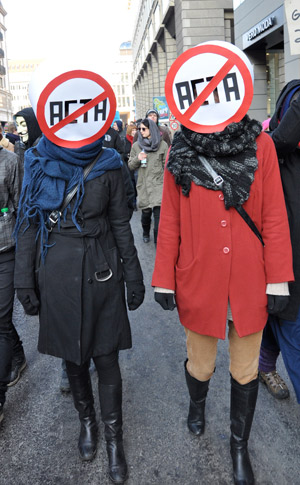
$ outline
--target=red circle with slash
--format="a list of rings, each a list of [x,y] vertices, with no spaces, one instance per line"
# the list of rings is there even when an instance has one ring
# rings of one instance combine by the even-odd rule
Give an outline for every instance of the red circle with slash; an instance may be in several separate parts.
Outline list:
[[[92,143],[106,133],[114,118],[116,110],[116,100],[115,95],[109,83],[101,76],[91,71],[79,70],[74,70],[61,74],[48,83],[40,95],[37,105],[37,111],[36,116],[41,130],[46,137],[55,144],[67,148],[78,148]],[[45,115],[45,108],[49,97],[56,88],[67,81],[78,78],[83,79],[87,79],[93,81],[103,89],[102,93],[97,96],[63,119],[54,125],[50,127],[47,122]],[[106,99],[109,101],[109,113],[105,122],[96,133],[89,137],[76,140],[68,140],[58,137],[55,133],[59,130],[90,110]]]
[[[221,45],[205,43],[205,44],[191,48],[179,56],[172,65],[167,75],[165,83],[165,92],[168,105],[172,113],[175,115],[176,119],[186,127],[196,132],[205,133],[211,133],[224,130],[226,126],[233,122],[238,122],[245,116],[251,104],[253,96],[253,83],[251,74],[248,67],[242,58],[235,52]],[[178,107],[173,94],[173,87],[176,76],[178,72],[187,61],[193,57],[203,54],[211,54],[219,55],[226,59],[225,63],[208,84],[202,91],[188,108],[182,113]],[[235,65],[243,79],[245,90],[245,97],[235,113],[226,120],[221,123],[213,125],[204,125],[191,121],[192,116],[199,110],[207,98],[230,71]]]

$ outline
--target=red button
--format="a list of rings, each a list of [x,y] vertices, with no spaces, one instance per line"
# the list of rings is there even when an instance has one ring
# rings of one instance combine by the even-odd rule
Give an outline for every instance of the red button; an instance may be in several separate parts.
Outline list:
[[[224,200],[224,196],[222,192],[220,195],[219,193],[219,199],[223,201]]]
[[[230,250],[228,247],[224,247],[223,249],[223,253],[226,254],[228,254]]]
[[[228,226],[227,225],[227,221],[226,220],[222,220],[221,222],[221,226],[224,227]]]

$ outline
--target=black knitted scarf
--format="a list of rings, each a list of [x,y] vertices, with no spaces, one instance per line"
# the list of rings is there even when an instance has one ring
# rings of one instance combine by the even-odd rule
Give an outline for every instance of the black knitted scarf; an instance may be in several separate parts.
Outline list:
[[[251,185],[254,179],[254,173],[258,166],[256,155],[256,139],[263,127],[257,120],[251,120],[247,114],[240,122],[228,125],[222,132],[208,133],[196,133],[183,126],[180,131],[175,133],[172,144],[167,165],[167,169],[174,175],[176,184],[181,185],[183,194],[188,197],[192,182],[212,190],[220,190],[220,187],[216,186],[211,176],[198,158],[198,154],[204,156],[218,175],[222,176],[224,182],[222,188],[224,198],[225,208],[236,207],[241,205],[248,199]]]

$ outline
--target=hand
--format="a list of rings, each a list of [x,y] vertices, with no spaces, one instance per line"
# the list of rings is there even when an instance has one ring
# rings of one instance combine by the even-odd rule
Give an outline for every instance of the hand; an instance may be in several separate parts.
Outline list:
[[[141,161],[145,159],[146,157],[147,159],[147,154],[144,152],[140,152],[138,156],[138,159]]]
[[[36,315],[38,314],[39,304],[40,306],[39,301],[33,288],[19,288],[15,291],[17,292],[17,296],[22,305],[24,309],[26,314],[31,315]]]
[[[289,300],[289,296],[275,295],[267,295],[268,299],[267,310],[269,314],[274,315],[275,315],[281,312],[285,309],[288,304]]]
[[[141,279],[140,281],[136,281],[126,282],[127,292],[127,301],[128,307],[130,311],[135,310],[143,303],[145,291],[145,287],[143,282]]]
[[[159,303],[164,310],[168,310],[173,311],[176,306],[175,298],[174,293],[155,292],[154,295],[155,301]]]

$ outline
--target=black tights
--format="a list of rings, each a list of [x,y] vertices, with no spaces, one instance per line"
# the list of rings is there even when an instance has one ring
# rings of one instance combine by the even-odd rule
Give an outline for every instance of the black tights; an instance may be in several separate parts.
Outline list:
[[[99,356],[93,358],[94,363],[98,374],[99,382],[105,385],[117,385],[121,383],[121,376],[119,364],[118,359],[118,353],[117,351],[107,355]],[[70,361],[66,361],[67,373],[71,375],[77,375],[81,374],[84,370],[89,368],[89,361],[79,366]]]

